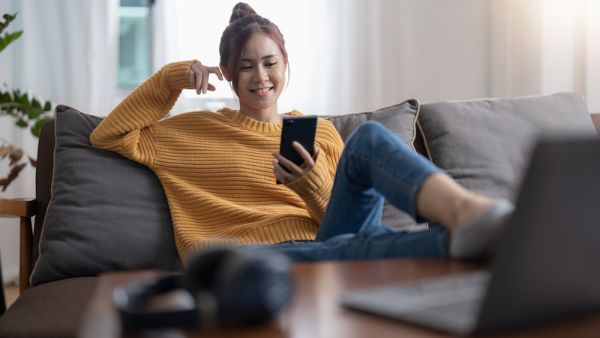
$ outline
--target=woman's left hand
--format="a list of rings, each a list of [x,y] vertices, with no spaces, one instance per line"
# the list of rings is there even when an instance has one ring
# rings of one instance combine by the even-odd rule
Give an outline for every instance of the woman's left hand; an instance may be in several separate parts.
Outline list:
[[[316,145],[314,148],[314,153],[312,157],[307,150],[298,142],[294,141],[292,144],[294,148],[301,156],[304,160],[303,164],[299,166],[284,157],[279,153],[273,153],[273,172],[277,180],[282,183],[285,184],[289,183],[305,175],[313,169],[320,150]],[[284,167],[288,169],[287,172]]]

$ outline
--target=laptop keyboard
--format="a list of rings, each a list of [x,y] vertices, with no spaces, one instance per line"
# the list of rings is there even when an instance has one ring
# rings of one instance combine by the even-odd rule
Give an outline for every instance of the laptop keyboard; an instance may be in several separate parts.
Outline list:
[[[411,312],[434,308],[453,307],[452,311],[471,312],[479,306],[479,300],[483,295],[489,279],[489,272],[477,272],[475,273],[461,274],[416,282],[409,285],[351,292],[343,297],[346,304],[358,303],[372,303],[380,308],[387,308],[396,312]]]
[[[444,305],[437,305],[430,310],[433,310],[448,313],[452,313],[453,315],[460,316],[472,316],[478,311],[480,303],[475,300],[477,299],[473,299],[468,301],[459,301],[451,303]]]

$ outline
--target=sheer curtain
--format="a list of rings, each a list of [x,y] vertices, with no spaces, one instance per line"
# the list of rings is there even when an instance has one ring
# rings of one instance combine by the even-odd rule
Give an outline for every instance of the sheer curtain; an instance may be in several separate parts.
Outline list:
[[[600,29],[600,2],[592,0],[491,0],[491,47],[490,96],[505,96],[547,94],[564,91],[575,91],[584,95],[591,111],[600,112]]]
[[[13,61],[13,78],[11,82],[17,87],[26,88],[32,92],[45,97],[56,103],[66,103],[88,113],[102,114],[112,107],[115,94],[118,36],[118,0],[47,0],[43,1],[31,0],[15,1],[20,20],[15,22],[24,30],[23,38],[12,46],[16,57]]]
[[[0,73],[0,83],[6,83],[12,87],[27,91],[34,95],[51,101],[55,104],[68,104],[90,114],[105,115],[117,101],[116,91],[118,24],[118,0],[16,0],[8,1],[4,0],[0,4],[1,13],[12,13],[19,12],[17,19],[8,27],[11,32],[20,29],[24,31],[22,37],[4,50],[0,56],[2,69]],[[0,247],[2,250],[3,276],[7,281],[16,277],[18,269],[18,229],[14,219],[0,218]],[[11,126],[15,120],[4,118],[2,122],[2,137],[14,144],[25,149],[28,154],[35,158],[37,147],[37,140],[26,130],[17,130]],[[9,197],[35,197],[34,171],[28,166],[2,196]],[[2,167],[2,174],[7,171]]]
[[[600,44],[598,43],[600,40],[600,3],[589,1],[586,3],[588,4],[586,20],[586,40],[585,38],[586,49],[585,58],[586,56],[585,79],[585,90],[589,107],[594,112],[600,112]]]
[[[310,114],[338,114],[379,108],[412,97],[428,100],[448,98],[485,96],[488,92],[487,23],[489,2],[476,0],[445,2],[434,0],[328,0],[307,0],[296,2],[269,0],[249,0],[249,4],[260,14],[274,21],[283,32],[290,57],[291,73],[289,85],[280,100],[280,111],[286,111],[295,108]],[[157,60],[169,61],[198,58],[205,63],[218,64],[218,42],[236,1],[202,2],[191,0],[158,0],[158,18],[167,15],[158,31],[171,30],[164,38],[177,40],[175,53],[167,49],[158,50]],[[211,98],[223,97],[229,100],[234,99],[231,90],[223,84]],[[193,101],[193,93],[188,93],[183,97]],[[196,100],[200,106],[202,100]]]
[[[486,72],[488,65],[486,43],[488,30],[486,26],[488,3],[468,0],[448,2],[429,0],[416,1],[404,0],[377,0],[371,1],[352,0],[348,1],[331,1],[324,3],[324,10],[319,14],[320,24],[313,34],[319,47],[317,51],[326,62],[322,63],[315,55],[317,73],[327,83],[325,95],[319,97],[319,105],[325,112],[342,113],[370,110],[397,103],[411,97],[426,101],[465,97],[481,97],[487,94]]]

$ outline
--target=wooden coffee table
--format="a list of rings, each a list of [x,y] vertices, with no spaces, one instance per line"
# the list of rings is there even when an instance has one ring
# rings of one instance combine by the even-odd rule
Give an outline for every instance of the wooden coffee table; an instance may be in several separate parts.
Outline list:
[[[150,271],[111,273],[100,276],[94,297],[86,311],[80,331],[80,337],[90,338],[137,337],[308,337],[378,338],[383,337],[451,337],[449,335],[396,321],[345,309],[338,304],[337,296],[343,291],[380,286],[396,285],[413,281],[417,279],[483,269],[481,265],[470,264],[442,259],[393,259],[387,260],[352,262],[331,262],[298,264],[293,267],[295,294],[291,305],[272,323],[259,327],[243,329],[170,330],[146,332],[122,332],[117,314],[112,304],[112,292],[118,286],[154,277],[162,272]],[[488,336],[494,337],[600,337],[600,314],[594,314],[527,329]]]

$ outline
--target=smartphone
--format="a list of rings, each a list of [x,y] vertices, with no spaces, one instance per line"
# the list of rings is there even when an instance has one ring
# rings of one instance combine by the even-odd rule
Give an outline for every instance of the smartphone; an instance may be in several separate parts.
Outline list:
[[[314,153],[314,144],[317,122],[317,116],[300,116],[298,117],[284,117],[280,145],[280,154],[287,159],[300,166],[304,161],[301,155],[295,149],[292,144],[295,141],[299,142],[312,156]],[[281,166],[287,170],[283,165]]]

